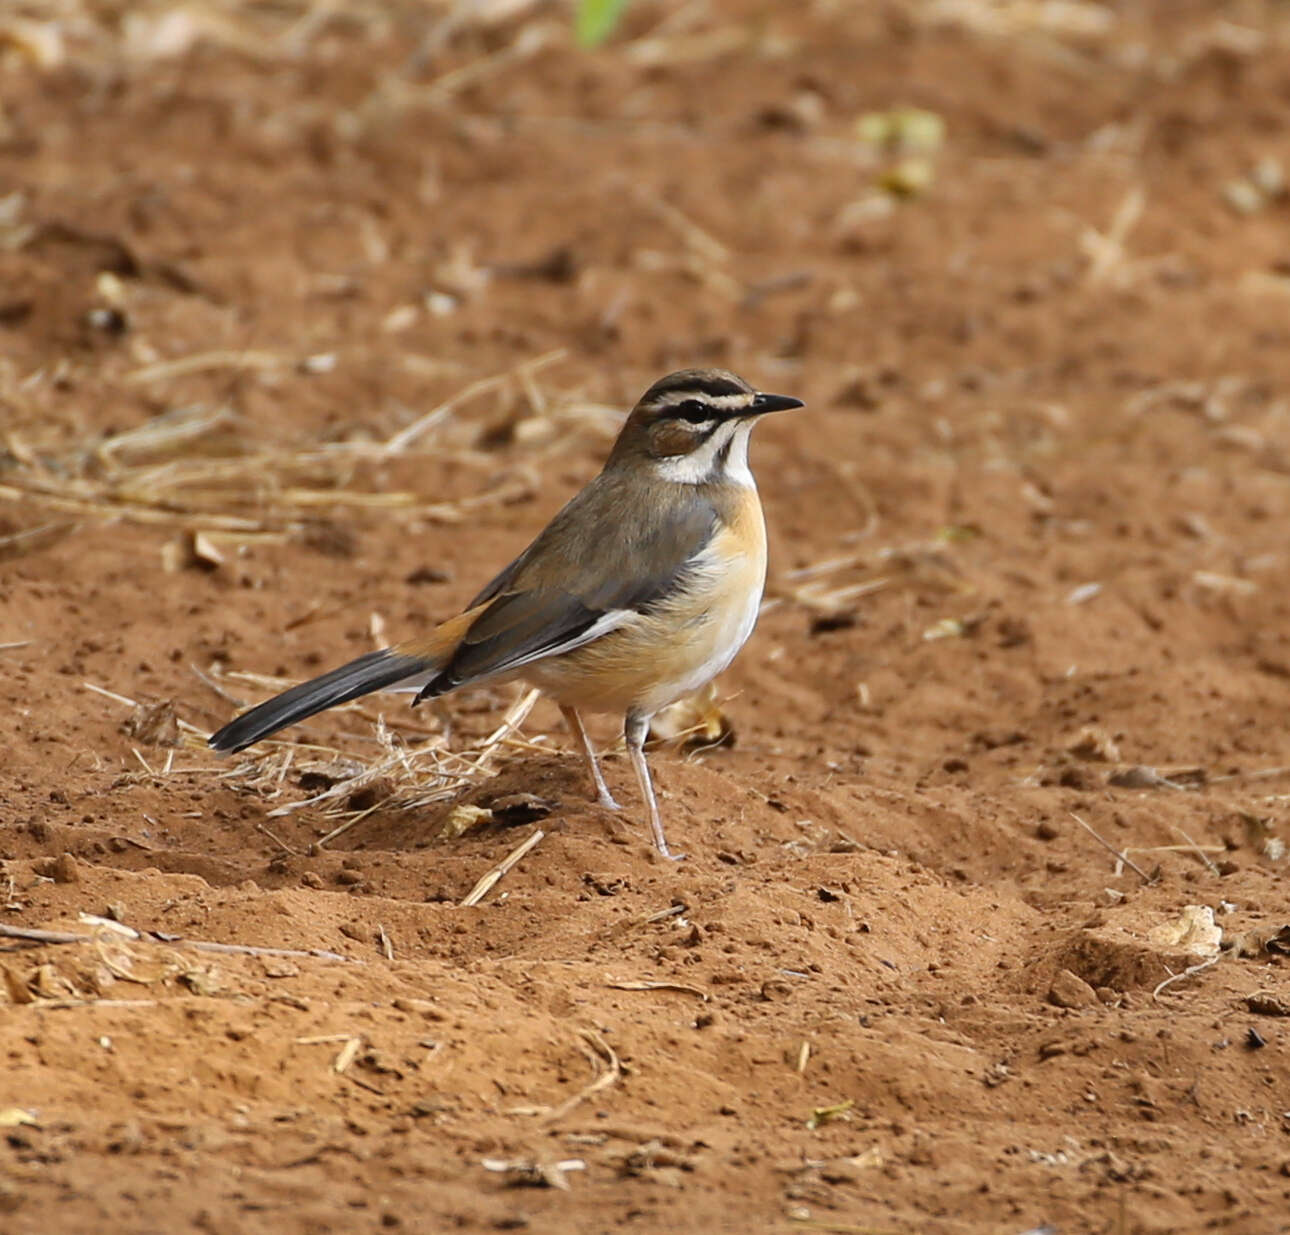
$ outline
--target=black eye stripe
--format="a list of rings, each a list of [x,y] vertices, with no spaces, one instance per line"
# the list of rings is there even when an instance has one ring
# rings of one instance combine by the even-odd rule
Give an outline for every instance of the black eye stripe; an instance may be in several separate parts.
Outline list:
[[[714,419],[716,414],[712,407],[697,399],[688,399],[668,409],[667,415],[671,418],[679,419],[691,425],[698,425]]]

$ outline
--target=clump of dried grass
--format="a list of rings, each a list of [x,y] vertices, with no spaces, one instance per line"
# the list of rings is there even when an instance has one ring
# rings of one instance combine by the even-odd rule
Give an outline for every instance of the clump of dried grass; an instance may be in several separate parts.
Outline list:
[[[540,695],[534,688],[519,695],[506,710],[498,724],[482,739],[453,750],[446,732],[428,734],[416,721],[409,722],[417,737],[410,741],[378,714],[374,721],[374,744],[356,743],[345,750],[321,742],[288,738],[268,739],[238,756],[232,766],[224,767],[214,761],[196,766],[175,766],[171,749],[163,766],[154,766],[134,751],[144,770],[130,775],[159,781],[171,776],[216,776],[275,805],[267,814],[271,818],[288,816],[305,809],[318,809],[323,816],[340,822],[315,843],[322,847],[377,811],[415,811],[451,800],[492,778],[499,753],[514,746],[532,750],[536,744],[517,735]],[[176,746],[192,751],[208,751],[205,730],[177,718]],[[223,686],[226,680],[252,680],[279,689],[288,683],[248,674],[200,675],[224,698],[235,699]],[[130,709],[133,718],[148,706],[87,681],[85,688]],[[353,704],[335,710],[365,712]]]
[[[558,348],[498,375],[476,381],[383,441],[347,441],[292,448],[241,449],[226,436],[234,417],[228,408],[187,407],[166,413],[139,427],[76,447],[57,457],[46,457],[23,442],[6,442],[11,464],[0,487],[0,500],[103,519],[175,526],[243,536],[269,536],[302,531],[322,508],[396,510],[433,522],[458,523],[480,507],[507,503],[531,491],[533,480],[521,475],[453,502],[426,502],[420,494],[405,491],[377,492],[360,486],[361,466],[427,454],[434,448],[426,440],[466,402],[513,386],[532,395],[535,373],[566,355]],[[542,418],[563,441],[584,427],[590,415],[582,403],[540,396]],[[0,550],[12,555],[44,545],[49,538],[75,529],[66,521],[7,537]],[[186,356],[189,369],[204,357]],[[235,355],[219,353],[221,364]]]

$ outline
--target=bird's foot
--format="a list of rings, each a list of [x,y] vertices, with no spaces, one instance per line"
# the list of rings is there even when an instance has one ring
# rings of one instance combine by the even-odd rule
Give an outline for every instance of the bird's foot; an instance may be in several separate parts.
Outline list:
[[[598,792],[595,799],[598,805],[606,809],[617,812],[623,809],[612,795],[607,788],[601,788]]]

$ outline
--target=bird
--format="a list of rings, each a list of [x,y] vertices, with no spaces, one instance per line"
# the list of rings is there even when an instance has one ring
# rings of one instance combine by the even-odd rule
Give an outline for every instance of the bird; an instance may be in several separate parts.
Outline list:
[[[695,367],[671,373],[652,384],[628,414],[599,474],[566,504],[523,552],[493,578],[462,612],[421,637],[371,652],[253,707],[214,733],[208,742],[216,752],[237,752],[284,728],[332,707],[379,690],[415,692],[413,705],[467,686],[520,679],[555,700],[585,760],[597,802],[618,811],[582,721],[583,711],[618,714],[656,849],[663,858],[681,859],[668,845],[643,746],[656,712],[700,688],[725,669],[754,630],[766,579],[767,547],[764,516],[748,457],[750,431],[762,415],[805,406],[797,397],[762,393],[729,370]]]

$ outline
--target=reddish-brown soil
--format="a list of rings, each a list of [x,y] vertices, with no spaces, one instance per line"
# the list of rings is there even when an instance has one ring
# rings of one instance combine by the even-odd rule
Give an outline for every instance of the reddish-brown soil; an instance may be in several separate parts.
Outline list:
[[[1290,919],[1280,847],[1290,786],[1290,247],[1276,167],[1290,167],[1290,26],[1278,3],[642,3],[603,50],[574,47],[563,6],[536,4],[486,25],[446,4],[213,4],[162,24],[164,6],[26,3],[0,52],[0,925],[93,933],[77,914],[111,914],[160,938],[5,948],[0,1010],[0,1228],[7,1232],[406,1231],[1269,1232],[1290,1230],[1290,990],[1285,957],[1263,943]],[[283,781],[238,779],[191,734],[180,749],[123,731],[131,700],[167,700],[203,734],[267,691],[232,671],[297,679],[450,615],[597,469],[622,410],[662,371],[718,362],[810,406],[762,425],[753,444],[774,554],[767,612],[721,688],[734,746],[652,758],[680,865],[654,859],[622,756],[605,764],[626,814],[595,808],[554,708],[541,702],[462,801],[531,792],[556,804],[544,820],[439,836],[454,802],[378,809],[320,850],[336,819],[317,808],[269,817],[313,791],[276,754]],[[928,187],[884,211],[872,188],[898,160],[857,142],[857,118],[907,104],[946,123]],[[414,749],[445,720],[391,699],[284,734],[372,761],[376,711]],[[1197,958],[1148,937],[1191,905],[1211,907],[1232,950],[1157,993]],[[510,686],[448,702],[454,747],[474,750],[518,696]],[[225,421],[170,444],[120,437],[161,415],[226,408]],[[546,835],[475,908],[458,902],[537,825]],[[464,391],[424,434],[384,458],[364,451]],[[164,465],[219,458],[228,475],[162,489]],[[196,951],[174,937],[342,957]],[[210,537],[222,564],[189,558],[193,532]],[[1074,816],[1143,870],[1125,868]]]

